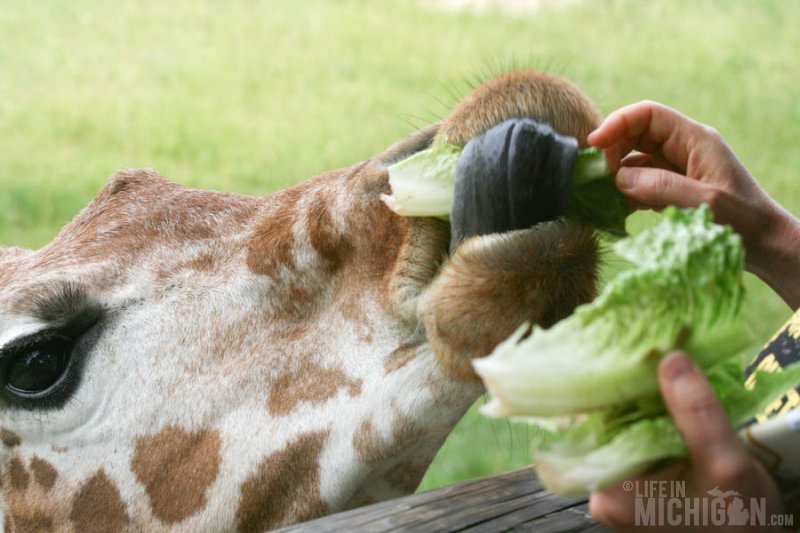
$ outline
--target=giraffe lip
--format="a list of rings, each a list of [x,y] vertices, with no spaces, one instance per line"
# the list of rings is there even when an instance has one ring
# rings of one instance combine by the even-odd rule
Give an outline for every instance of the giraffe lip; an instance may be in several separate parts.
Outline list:
[[[471,139],[465,146],[457,165],[451,220],[455,242],[474,236],[531,228],[541,222],[555,220],[565,213],[572,189],[572,180],[578,148],[577,139],[557,134],[549,124],[526,118],[508,120]]]

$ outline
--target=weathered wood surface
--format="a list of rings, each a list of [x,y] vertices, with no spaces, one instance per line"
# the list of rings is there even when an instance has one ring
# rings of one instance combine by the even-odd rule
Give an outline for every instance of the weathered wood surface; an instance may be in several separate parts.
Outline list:
[[[370,532],[393,531],[443,532],[468,531],[480,532],[519,531],[554,532],[588,531],[595,532],[608,530],[592,521],[588,513],[586,498],[562,497],[554,496],[544,491],[532,468],[523,468],[499,475],[461,483],[435,490],[347,511],[280,530],[300,533],[321,532]]]

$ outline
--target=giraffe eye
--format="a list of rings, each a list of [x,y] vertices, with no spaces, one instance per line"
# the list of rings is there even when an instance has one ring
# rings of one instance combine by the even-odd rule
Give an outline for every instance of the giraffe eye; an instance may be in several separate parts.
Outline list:
[[[13,342],[0,351],[0,397],[9,404],[27,408],[51,408],[61,406],[74,390],[77,383],[78,365],[75,364],[73,353],[78,336],[67,335],[59,330],[47,329]]]
[[[9,354],[5,375],[5,386],[9,393],[21,396],[38,395],[46,392],[57,383],[64,374],[67,368],[74,343],[72,339],[57,333],[38,335],[36,341]]]
[[[91,356],[95,344],[102,333],[104,319],[107,315],[107,309],[103,306],[88,301],[84,294],[74,289],[57,291],[51,296],[34,300],[35,310],[31,315],[51,326],[33,333],[17,338],[0,347],[0,411],[5,406],[32,410],[61,408],[78,389],[86,362]]]

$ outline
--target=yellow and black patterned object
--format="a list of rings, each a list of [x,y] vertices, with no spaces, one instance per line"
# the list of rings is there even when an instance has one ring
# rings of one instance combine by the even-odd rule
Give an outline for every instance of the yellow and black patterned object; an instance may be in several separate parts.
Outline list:
[[[764,348],[747,368],[745,372],[746,383],[751,384],[755,378],[754,372],[757,370],[761,371],[774,372],[794,363],[800,363],[800,309],[789,320],[769,341]],[[800,405],[800,383],[798,387],[772,403],[763,413],[756,417],[756,421],[761,422],[778,413],[784,413]]]
[[[786,511],[792,514],[795,525],[800,521],[800,480],[797,476],[797,465],[784,464],[797,454],[788,453],[785,447],[789,438],[789,450],[797,448],[791,443],[796,437],[796,429],[788,435],[784,435],[773,442],[766,442],[766,434],[756,437],[759,428],[751,424],[755,422],[762,423],[772,417],[776,417],[800,406],[800,383],[797,387],[773,402],[744,429],[745,441],[774,477],[780,489]],[[755,380],[755,371],[780,372],[784,367],[800,362],[800,311],[799,309],[779,331],[772,337],[764,348],[747,368],[745,375],[749,385]],[[777,435],[771,435],[774,440]]]
[[[793,516],[795,527],[800,523],[800,480],[798,476],[797,453],[790,450],[796,450],[800,443],[792,444],[800,435],[796,426],[791,423],[787,426],[795,428],[781,435],[775,434],[770,435],[765,431],[758,432],[760,427],[766,428],[770,425],[756,426],[755,422],[762,423],[773,417],[772,421],[800,405],[800,383],[798,386],[768,406],[766,410],[757,416],[755,420],[748,423],[743,431],[745,440],[754,455],[759,458],[778,483],[783,499],[785,510]],[[798,310],[780,330],[769,341],[764,348],[746,369],[747,384],[754,382],[756,370],[774,372],[796,363],[800,364],[800,310]],[[786,419],[793,416],[787,414]]]

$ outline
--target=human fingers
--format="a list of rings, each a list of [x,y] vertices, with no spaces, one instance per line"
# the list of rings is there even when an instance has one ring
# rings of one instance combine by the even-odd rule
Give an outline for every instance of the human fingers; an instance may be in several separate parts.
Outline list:
[[[659,168],[680,174],[680,169],[671,164],[662,156],[657,152],[651,154],[647,154],[639,152],[632,152],[623,158],[620,162],[620,167],[650,167]]]
[[[716,193],[714,187],[702,182],[690,179],[684,176],[662,168],[644,167],[622,167],[616,175],[616,185],[632,204],[654,209],[659,209],[669,205],[676,205],[680,207],[697,207],[703,203],[708,203],[715,198]]]
[[[613,488],[602,491],[594,492],[590,495],[589,504],[589,512],[592,518],[597,522],[619,529],[625,526],[633,527],[635,523],[635,502],[632,495],[628,492],[625,492],[620,485]]]
[[[637,476],[613,487],[591,493],[589,503],[589,512],[594,520],[611,526],[618,530],[636,526],[635,508],[636,498],[645,493],[648,486],[665,481],[686,480],[687,470],[687,461],[681,461],[662,468],[645,476]]]
[[[639,152],[632,152],[623,158],[620,162],[620,167],[653,167],[652,155]]]
[[[757,236],[761,234],[767,221],[765,202],[759,199],[758,191],[748,194],[729,190],[715,183],[688,178],[681,174],[654,166],[626,166],[620,169],[615,178],[616,186],[634,208],[661,209],[671,204],[682,208],[697,207],[705,203],[710,206],[716,223],[730,225],[743,237],[746,250],[757,251]],[[647,162],[653,164],[652,159]]]
[[[644,136],[649,141],[656,144],[660,144],[666,141],[675,129],[681,127],[691,120],[677,111],[662,104],[651,101],[642,101],[621,108],[611,113],[596,130],[590,133],[587,139],[589,144],[601,148],[607,148],[624,139],[632,139]]]
[[[692,463],[697,468],[708,468],[721,462],[736,463],[745,451],[735,434],[730,422],[719,401],[703,374],[690,358],[681,353],[675,353],[664,358],[660,363],[658,369],[659,384],[666,405],[676,426],[686,441]]]
[[[588,140],[589,144],[605,150],[612,172],[619,168],[617,161],[634,149],[647,153],[661,152],[672,165],[680,169],[686,169],[690,146],[704,131],[703,126],[675,110],[656,102],[642,101],[622,108],[610,114],[596,130],[589,135]]]

